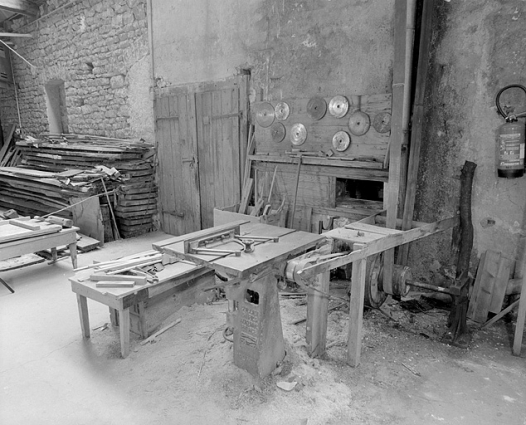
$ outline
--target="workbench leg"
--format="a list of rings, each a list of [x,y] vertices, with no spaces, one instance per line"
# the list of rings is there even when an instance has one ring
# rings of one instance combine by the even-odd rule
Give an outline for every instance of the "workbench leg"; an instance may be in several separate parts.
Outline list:
[[[128,356],[130,349],[130,314],[129,307],[123,310],[119,310],[119,321],[121,349],[121,354],[124,359]]]
[[[76,242],[69,244],[68,246],[73,267],[75,270],[77,267],[77,246]]]
[[[87,301],[87,297],[77,294],[77,299],[81,328],[81,330],[84,338],[90,338],[90,330],[88,310]]]
[[[330,281],[330,271],[318,274],[312,281],[313,290],[309,291],[308,296],[306,334],[306,339],[308,352],[311,357],[319,357],[325,353],[328,315],[328,311],[329,297],[328,297]]]
[[[111,307],[109,308],[110,316],[110,321],[112,326],[119,326],[119,319],[117,310]]]
[[[361,346],[364,299],[367,258],[353,262],[352,268],[351,289],[349,321],[348,346],[348,352],[347,361],[350,366],[354,367],[358,366],[360,362]]]
[[[52,247],[51,250],[51,260],[49,264],[53,264],[57,262],[58,255],[57,254],[57,249],[56,247]]]
[[[522,344],[524,330],[526,318],[526,277],[523,277],[522,287],[521,292],[517,319],[514,337],[514,341],[512,351],[513,355],[520,356]]]

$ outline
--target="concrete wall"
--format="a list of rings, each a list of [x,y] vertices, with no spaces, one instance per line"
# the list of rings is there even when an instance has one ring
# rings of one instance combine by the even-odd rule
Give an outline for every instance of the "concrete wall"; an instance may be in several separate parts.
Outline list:
[[[258,99],[277,99],[288,96],[309,97],[316,94],[334,95],[340,93],[381,93],[390,92],[391,73],[394,0],[318,0],[300,1],[266,0],[224,0],[220,1],[202,0],[159,0],[154,3],[152,20],[154,52],[155,75],[158,87],[222,79],[236,74],[240,68],[252,69],[252,87]]]
[[[438,1],[439,22],[435,35],[434,54],[429,81],[430,87],[426,101],[427,111],[417,205],[417,220],[431,221],[455,213],[458,203],[460,170],[466,160],[475,162],[477,166],[473,188],[472,209],[475,240],[471,265],[477,266],[477,258],[488,249],[500,251],[512,259],[516,254],[526,199],[526,177],[510,179],[497,178],[495,161],[496,149],[495,135],[497,129],[504,121],[496,112],[495,97],[500,88],[513,83],[526,84],[526,59],[524,41],[526,37],[526,2],[519,0],[484,2],[476,0],[453,0],[449,2]],[[439,271],[435,277],[440,278],[440,268],[451,264],[450,233],[419,244],[413,251],[413,265],[423,273],[430,269]],[[502,99],[504,104],[518,105],[516,112],[526,111],[526,95],[511,93]]]
[[[32,34],[32,39],[16,39],[16,51],[26,59],[32,66],[16,56],[12,55],[18,91],[21,124],[25,133],[35,135],[50,129],[47,114],[45,84],[60,80],[64,83],[68,129],[70,133],[89,134],[128,138],[143,138],[149,142],[154,143],[152,102],[150,94],[151,83],[147,23],[146,0],[124,0],[50,1],[41,7],[41,17],[35,22],[26,25],[26,18],[15,20],[12,31]],[[13,90],[1,90],[0,95],[2,124],[5,132],[12,123],[18,123]]]

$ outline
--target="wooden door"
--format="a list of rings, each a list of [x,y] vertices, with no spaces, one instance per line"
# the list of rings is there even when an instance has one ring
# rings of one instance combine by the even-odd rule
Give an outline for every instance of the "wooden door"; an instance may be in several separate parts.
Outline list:
[[[246,149],[247,105],[246,77],[242,76],[234,79],[205,86],[195,94],[196,100],[197,133],[198,141],[199,173],[201,200],[201,223],[203,228],[213,227],[213,209],[228,207],[240,202],[244,159]]]
[[[199,187],[199,176],[197,152],[196,122],[195,109],[195,98],[193,93],[188,93],[186,89],[172,90],[158,94],[155,103],[156,132],[158,161],[160,217],[161,229],[167,233],[174,235],[179,235],[199,230],[201,226]]]
[[[242,185],[241,178],[244,171],[244,161],[247,141],[248,77],[243,75],[226,81],[190,87],[164,90],[157,94],[155,103],[156,135],[159,163],[159,188],[161,229],[169,234],[178,235],[213,226],[213,209],[227,207],[240,202]]]

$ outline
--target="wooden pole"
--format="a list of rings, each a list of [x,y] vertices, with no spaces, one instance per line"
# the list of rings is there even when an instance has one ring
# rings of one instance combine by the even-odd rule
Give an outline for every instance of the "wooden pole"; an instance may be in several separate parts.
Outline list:
[[[462,169],[461,176],[460,201],[460,250],[458,256],[456,270],[456,278],[452,289],[457,291],[460,295],[452,297],[454,302],[451,310],[448,323],[449,330],[444,337],[444,342],[463,348],[467,348],[470,338],[467,326],[468,292],[472,279],[468,276],[469,270],[471,253],[473,244],[473,231],[471,207],[472,188],[474,173],[477,165],[471,161],[466,161]]]
[[[433,27],[435,0],[427,0],[423,2],[418,61],[415,88],[415,96],[412,123],[409,158],[406,189],[404,203],[402,230],[407,230],[411,228],[414,210],[414,205],[416,194],[419,163],[422,140],[424,111],[424,103],[431,45],[431,39]],[[408,260],[409,250],[409,245],[404,245],[399,249],[398,264],[406,265]]]
[[[520,298],[518,314],[516,324],[512,353],[517,356],[520,355],[526,316],[526,280],[525,276],[526,272],[526,204],[524,207],[522,229],[521,236],[519,240],[515,270],[514,275],[514,279],[522,279],[522,288]]]

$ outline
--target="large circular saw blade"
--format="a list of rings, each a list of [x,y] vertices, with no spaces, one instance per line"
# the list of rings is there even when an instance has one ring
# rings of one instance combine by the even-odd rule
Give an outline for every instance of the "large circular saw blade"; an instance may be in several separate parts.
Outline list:
[[[256,106],[256,114],[255,112],[257,122],[260,126],[265,128],[271,126],[274,121],[275,117],[275,111],[273,106],[269,102],[264,102]]]
[[[287,119],[289,117],[290,113],[290,109],[289,105],[285,102],[279,102],[275,107],[275,116],[277,120],[283,121]]]
[[[337,95],[330,100],[328,108],[331,115],[337,118],[342,118],[347,114],[349,107],[349,102],[345,96]]]
[[[361,136],[367,133],[369,129],[371,124],[369,115],[361,111],[356,111],[350,116],[348,125],[351,133],[356,136]]]
[[[294,124],[291,130],[290,139],[292,144],[295,145],[301,145],[306,142],[307,136],[307,131],[304,125],[300,123],[296,123],[298,124]]]
[[[279,143],[283,141],[285,137],[286,131],[285,127],[283,124],[279,122],[274,122],[276,123],[273,123],[270,129],[271,133],[271,136],[274,143]]]
[[[319,97],[312,97],[308,102],[307,107],[307,111],[310,116],[315,120],[319,120],[325,116],[327,109],[327,103],[323,98]]]

